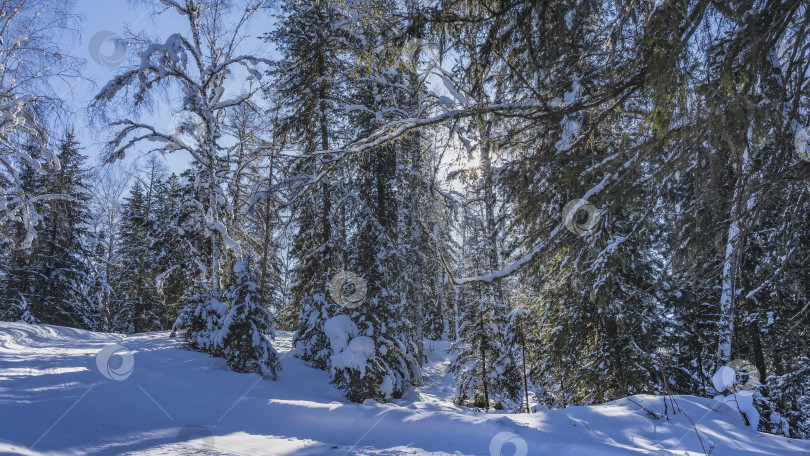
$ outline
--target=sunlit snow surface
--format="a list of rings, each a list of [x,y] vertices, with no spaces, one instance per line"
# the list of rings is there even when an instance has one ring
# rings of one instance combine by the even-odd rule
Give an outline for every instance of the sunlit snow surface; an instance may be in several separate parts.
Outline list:
[[[518,415],[474,412],[452,404],[452,380],[447,371],[447,343],[426,343],[430,358],[423,387],[390,404],[352,404],[328,384],[328,375],[293,357],[290,345],[291,333],[279,332],[275,345],[282,357],[283,369],[277,381],[229,371],[222,360],[183,349],[164,332],[129,336],[88,332],[65,328],[0,322],[0,454],[183,454],[376,455],[443,454],[459,455],[524,454],[564,456],[661,455],[696,456],[711,451],[712,456],[753,455],[810,456],[810,443],[758,433],[745,426],[737,413],[710,399],[680,396],[675,399],[682,411],[675,412],[668,402],[669,417],[664,416],[664,398],[651,396],[638,396],[604,405]],[[98,367],[97,354],[113,343],[123,348],[104,351],[111,354],[106,375]],[[130,370],[123,361],[130,353],[134,362]],[[696,422],[697,434],[688,418]],[[658,415],[651,417],[642,407]]]

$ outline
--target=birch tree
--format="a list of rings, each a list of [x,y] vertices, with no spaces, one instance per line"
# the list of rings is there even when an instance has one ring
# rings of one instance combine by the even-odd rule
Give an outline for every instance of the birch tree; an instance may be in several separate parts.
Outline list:
[[[74,29],[78,20],[69,10],[70,2],[61,0],[7,0],[0,3],[0,243],[23,249],[29,248],[36,236],[36,226],[41,219],[35,205],[54,199],[58,195],[42,194],[35,195],[25,191],[20,171],[26,167],[39,174],[49,170],[58,170],[59,162],[49,143],[48,114],[60,110],[61,104],[55,85],[77,76],[77,60],[60,52],[55,39]],[[13,235],[8,231],[10,223],[21,228],[21,232]]]
[[[259,9],[263,2],[253,1],[241,4],[223,0],[160,0],[167,13],[179,14],[185,21],[187,28],[184,32],[172,33],[165,41],[145,44],[134,65],[108,82],[95,98],[94,107],[103,108],[114,102],[132,102],[137,114],[143,113],[152,97],[173,90],[180,91],[180,101],[172,107],[176,113],[173,132],[161,125],[140,121],[137,116],[120,117],[111,123],[115,133],[108,145],[108,164],[121,159],[139,146],[166,153],[183,151],[191,155],[198,170],[193,183],[198,197],[193,201],[202,217],[210,244],[209,264],[203,275],[210,297],[189,312],[203,321],[198,325],[208,329],[195,336],[203,349],[211,349],[212,334],[205,334],[222,315],[225,309],[220,301],[222,282],[221,275],[226,247],[238,253],[241,247],[231,236],[226,215],[232,212],[231,202],[226,196],[225,186],[231,176],[224,146],[221,142],[223,125],[227,111],[240,106],[251,105],[264,69],[269,62],[253,55],[239,53],[246,25]],[[192,323],[178,320],[181,327]]]
[[[222,213],[232,210],[223,188],[230,175],[220,141],[226,110],[240,106],[252,104],[267,60],[250,55],[240,55],[237,50],[243,37],[245,25],[258,10],[260,2],[248,3],[241,13],[231,11],[236,7],[227,1],[188,0],[184,1],[162,0],[168,11],[178,14],[186,20],[189,29],[183,33],[173,33],[164,42],[147,44],[139,54],[139,60],[134,66],[108,82],[95,98],[94,106],[102,107],[116,100],[132,100],[136,109],[142,111],[147,107],[147,100],[159,90],[178,89],[182,94],[180,101],[174,108],[179,115],[173,131],[129,117],[121,118],[111,122],[116,133],[109,143],[108,164],[123,159],[128,152],[139,146],[168,153],[182,151],[190,155],[200,170],[195,186],[202,190],[198,208],[204,217],[212,245],[208,281],[211,290],[220,291],[223,248],[239,249],[222,220]],[[238,18],[234,25],[226,23],[226,16],[235,14]],[[241,73],[247,84],[231,84]]]

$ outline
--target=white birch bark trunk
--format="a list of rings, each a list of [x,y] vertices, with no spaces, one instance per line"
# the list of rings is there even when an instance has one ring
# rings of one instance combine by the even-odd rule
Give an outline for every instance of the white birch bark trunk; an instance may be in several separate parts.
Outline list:
[[[737,167],[737,178],[735,186],[725,249],[722,279],[722,288],[720,300],[720,308],[718,354],[719,362],[724,363],[731,361],[735,314],[737,276],[739,268],[739,260],[743,246],[743,238],[740,224],[743,213],[743,205],[745,189],[750,168],[749,149],[746,145],[741,160]]]

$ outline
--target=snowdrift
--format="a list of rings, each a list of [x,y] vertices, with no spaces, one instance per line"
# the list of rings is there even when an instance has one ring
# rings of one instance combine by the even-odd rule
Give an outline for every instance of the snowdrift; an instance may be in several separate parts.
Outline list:
[[[610,456],[619,455],[810,456],[810,442],[757,433],[744,424],[738,412],[711,399],[686,396],[674,397],[636,396],[601,405],[519,415],[475,412],[452,404],[452,380],[447,372],[446,343],[427,343],[431,352],[424,386],[389,404],[352,404],[330,385],[326,373],[312,368],[292,356],[289,333],[280,333],[276,343],[284,367],[277,381],[229,371],[223,360],[184,349],[165,332],[134,335],[95,333],[53,326],[0,322],[0,454],[81,454],[336,455],[355,454],[378,455],[503,455]]]

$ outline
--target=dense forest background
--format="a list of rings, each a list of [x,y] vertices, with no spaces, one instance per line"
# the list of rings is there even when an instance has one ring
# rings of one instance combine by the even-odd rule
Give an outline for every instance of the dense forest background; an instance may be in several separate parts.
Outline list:
[[[592,404],[640,393],[719,395],[711,376],[729,364],[751,389],[761,418],[746,414],[761,431],[810,438],[810,45],[810,2],[799,0],[716,1],[364,0],[155,0],[153,14],[180,15],[186,26],[160,37],[116,35],[107,62],[122,57],[114,78],[103,82],[88,111],[70,113],[54,83],[81,76],[82,61],[61,51],[53,37],[77,26],[71,3],[63,0],[3,0],[0,11],[0,319],[129,333],[167,330],[194,349],[225,358],[234,371],[284,375],[271,341],[273,329],[293,330],[297,356],[330,373],[331,381],[352,400],[390,400],[420,382],[426,340],[451,340],[457,403],[526,413],[531,408]],[[108,140],[103,167],[89,162],[67,119],[85,114]],[[160,156],[186,153],[192,164],[180,174],[169,172]],[[170,124],[150,121],[158,100],[172,108]],[[265,49],[244,49],[249,23],[251,36],[260,36]],[[115,163],[128,155],[141,158],[135,171]],[[275,20],[250,22],[259,13]]]

